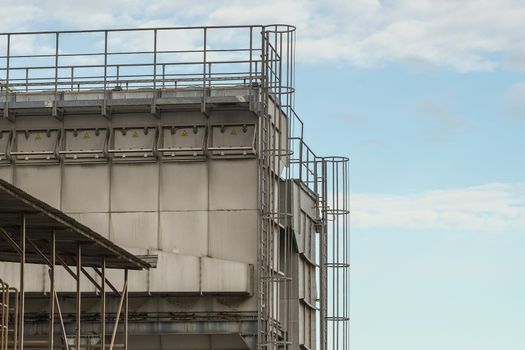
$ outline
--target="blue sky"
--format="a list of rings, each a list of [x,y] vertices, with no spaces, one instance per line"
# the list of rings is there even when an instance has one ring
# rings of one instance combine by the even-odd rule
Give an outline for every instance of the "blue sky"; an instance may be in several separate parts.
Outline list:
[[[237,1],[156,1],[130,0],[77,2],[61,0],[12,2],[0,0],[3,13],[11,13],[0,25],[1,31],[72,29],[171,25],[290,23],[298,26],[297,79],[296,109],[305,122],[307,139],[317,153],[346,155],[351,157],[352,286],[351,290],[352,350],[414,350],[525,349],[525,254],[525,165],[524,161],[525,135],[525,4],[518,0],[415,0]]]

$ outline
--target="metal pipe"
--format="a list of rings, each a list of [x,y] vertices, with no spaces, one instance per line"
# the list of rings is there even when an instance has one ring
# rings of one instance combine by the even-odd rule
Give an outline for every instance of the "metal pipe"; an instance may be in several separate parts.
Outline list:
[[[106,284],[106,258],[103,256],[101,266],[101,328],[100,332],[101,340],[101,350],[105,350],[106,338],[106,288],[105,290]]]
[[[117,330],[120,319],[120,315],[122,311],[122,308],[126,293],[128,284],[126,279],[124,286],[121,296],[116,315],[115,323],[113,328],[111,340],[109,348],[109,350],[113,350],[114,344],[116,337]]]
[[[203,63],[202,84],[202,100],[201,111],[205,113],[206,107],[206,78],[207,56],[207,28],[203,28]]]
[[[25,287],[24,283],[25,275],[26,251],[26,214],[24,213],[21,218],[21,239],[20,246],[22,251],[21,255],[20,264],[20,284],[19,301],[20,305],[19,312],[19,349],[22,350],[24,349],[24,324],[25,302]]]
[[[51,264],[50,271],[50,291],[49,310],[50,314],[49,331],[49,350],[53,350],[54,346],[54,338],[55,304],[55,271],[56,259],[55,261],[56,255],[56,236],[55,231],[52,231],[50,239],[50,252],[51,250],[50,259]]]
[[[69,346],[64,322],[62,313],[56,290],[54,295],[60,322],[63,340],[64,345],[66,349],[67,350],[69,350]]]
[[[9,81],[10,75],[10,43],[11,35],[9,34],[7,35],[6,60],[6,74],[5,95],[4,115],[4,119],[9,117],[9,85],[10,79]]]
[[[80,350],[81,324],[81,280],[82,258],[81,245],[82,244],[78,243],[77,248],[77,256],[76,273],[77,277],[76,282],[76,325],[75,350]]]
[[[126,287],[124,293],[125,310],[124,321],[124,346],[125,350],[129,349],[128,348],[128,328],[129,308],[128,288]],[[124,274],[124,282],[126,286],[128,285],[128,269],[125,269]]]

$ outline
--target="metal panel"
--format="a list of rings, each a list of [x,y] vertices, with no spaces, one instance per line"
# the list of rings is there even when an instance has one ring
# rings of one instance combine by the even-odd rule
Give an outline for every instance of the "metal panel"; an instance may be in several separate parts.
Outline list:
[[[257,165],[256,160],[213,160],[209,162],[210,170],[210,210],[221,209],[257,209]]]
[[[253,266],[251,265],[223,260],[207,258],[203,257],[201,261],[202,263],[202,291],[205,292],[219,293],[223,292],[234,293],[253,293]]]
[[[29,165],[27,166],[19,166],[15,168],[15,185],[35,197],[60,210],[60,166],[51,165],[45,166]]]
[[[160,206],[160,210],[206,210],[208,202],[208,164],[197,162],[179,162],[175,163],[161,163],[161,177]]]
[[[111,217],[110,236],[111,240],[117,244],[126,248],[138,248],[157,249],[158,241],[158,214],[149,212],[136,212],[132,213],[112,213]]]
[[[206,211],[186,211],[182,212],[162,212],[160,215],[160,249],[169,252],[199,256],[208,254],[208,236],[207,232],[208,224],[208,215]]]
[[[163,126],[161,138],[162,143],[159,147],[159,151],[164,158],[168,159],[178,157],[195,157],[204,155],[206,131],[206,126],[202,125],[196,125],[192,126]]]
[[[209,216],[210,224],[210,257],[254,264],[255,264],[257,259],[257,211],[253,210],[246,210],[242,211],[212,211]]]
[[[68,292],[72,293],[76,292],[76,280],[61,266],[57,266],[55,270],[55,284],[56,288],[62,292]],[[89,281],[87,277],[82,274],[81,277],[81,291],[86,292],[96,292],[96,287]],[[91,273],[91,276],[95,277],[95,275],[92,271],[92,269],[85,269]],[[100,282],[100,279],[96,278],[94,279]],[[42,290],[42,287],[39,288]]]
[[[251,155],[255,154],[255,124],[235,124],[233,125],[215,125],[211,126],[208,149],[210,150],[212,155]]]
[[[142,127],[138,128],[132,127],[134,128],[116,128],[112,129],[112,140],[109,151],[112,155],[113,153],[116,160],[124,161],[128,158],[136,159],[134,158],[147,159],[153,157],[157,139],[157,129],[153,127]]]
[[[93,160],[105,158],[105,154],[107,147],[108,133],[108,129],[94,129],[85,128],[81,129],[73,129],[65,130],[64,135],[64,150],[60,152],[66,160]]]
[[[67,212],[109,212],[109,170],[107,165],[89,165],[65,165],[63,168],[62,199],[63,203],[63,210]]]
[[[0,179],[4,180],[10,183],[14,182],[13,181],[13,168],[10,166],[0,166]]]
[[[79,222],[84,225],[90,228],[94,231],[100,234],[106,238],[111,238],[109,237],[110,225],[110,217],[109,213],[66,213],[74,218]]]
[[[16,132],[15,147],[11,153],[17,161],[52,161],[57,159],[58,143],[59,143],[60,131],[56,129],[49,129],[45,130],[17,130]]]
[[[0,133],[0,163],[4,163],[8,162],[8,155],[9,149],[11,142],[11,138],[12,134],[11,130],[1,130]]]
[[[199,283],[200,266],[198,257],[166,253],[158,251],[159,257],[158,266],[162,266],[165,268],[158,268],[150,271],[150,292],[171,292],[175,293],[182,292],[198,292],[200,288]]]
[[[158,209],[158,197],[159,193],[158,182],[159,175],[158,164],[113,164],[111,175],[111,211],[154,211]]]
[[[44,284],[44,277],[47,272],[45,271],[44,267],[40,265],[30,264],[26,264],[25,269],[25,276],[24,280],[25,286],[26,291],[31,292],[31,291],[42,292]],[[7,283],[14,286],[18,286],[20,279],[20,263],[1,262],[0,265],[0,276],[2,276],[2,280]]]

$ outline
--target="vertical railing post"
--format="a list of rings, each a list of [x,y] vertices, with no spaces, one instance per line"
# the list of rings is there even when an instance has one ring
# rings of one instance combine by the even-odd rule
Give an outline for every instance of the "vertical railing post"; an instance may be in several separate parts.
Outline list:
[[[203,67],[202,80],[203,78],[202,85],[202,94],[201,111],[204,113],[206,110],[206,86],[207,64],[207,27],[203,28]]]
[[[70,73],[71,81],[70,79],[71,85],[71,92],[73,92],[74,88],[74,68],[72,65],[70,68]]]
[[[154,38],[153,59],[153,86],[152,99],[151,112],[153,115],[157,115],[156,102],[157,96],[157,92],[156,88],[157,86],[157,37],[158,33],[157,29],[154,29],[153,34],[154,32]]]
[[[29,90],[29,68],[26,68],[25,71],[25,91],[28,92]]]
[[[106,117],[108,116],[107,111],[107,86],[108,54],[108,30],[105,30],[104,33],[104,77],[103,88],[104,86],[103,97],[102,114],[105,118]]]
[[[10,47],[11,35],[7,33],[7,38],[6,59],[6,72],[5,93],[4,114],[4,118],[8,118],[9,116],[9,93],[10,71]]]
[[[253,35],[253,26],[250,26],[249,29],[249,92],[248,90],[249,96],[249,100],[250,106],[254,103],[253,98],[253,90],[252,92],[253,86]]]
[[[58,113],[58,87],[59,55],[59,32],[56,32],[55,36],[55,67],[54,88],[54,98],[53,109],[52,113],[54,117],[57,117]]]
[[[162,64],[162,86],[164,90],[165,86],[166,74],[165,70],[166,66],[165,64]]]
[[[320,313],[320,337],[321,343],[320,350],[328,350],[327,345],[327,275],[327,219],[327,195],[328,191],[327,182],[327,164],[325,159],[321,159],[321,174],[322,178],[321,182],[322,190],[322,206],[321,210],[322,226],[320,234]]]

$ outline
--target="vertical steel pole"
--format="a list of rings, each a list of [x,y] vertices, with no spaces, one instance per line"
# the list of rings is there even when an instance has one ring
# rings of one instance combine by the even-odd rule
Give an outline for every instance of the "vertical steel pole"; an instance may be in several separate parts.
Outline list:
[[[124,299],[125,304],[124,313],[125,313],[124,318],[124,332],[125,338],[124,349],[127,350],[128,348],[128,323],[129,307],[128,288],[126,288],[124,294],[125,292]],[[127,287],[128,284],[128,269],[126,269],[124,273],[124,282]]]
[[[253,28],[254,27],[250,26],[250,32],[249,30],[250,35],[249,42],[249,75],[250,89],[249,91],[251,96],[252,85],[253,81],[252,82],[253,76],[252,78],[253,72]]]
[[[104,257],[102,258],[101,287],[101,333],[101,350],[105,350],[106,338],[106,292],[105,288],[106,286],[106,258]]]
[[[206,73],[207,63],[207,28],[204,28],[203,31],[203,79],[202,94],[203,92],[201,107],[201,111],[204,113],[206,110],[206,77],[207,71]]]
[[[53,112],[52,112],[54,117],[57,117],[58,113],[58,105],[57,107],[58,101],[58,76],[59,54],[59,32],[56,32],[55,45],[55,68],[54,95]]]
[[[71,92],[73,92],[74,88],[74,67],[72,67],[74,66],[70,67],[70,73],[71,81],[70,79],[71,87]]]
[[[10,44],[11,36],[9,33],[7,36],[6,61],[6,74],[5,95],[4,114],[4,118],[8,118],[9,116],[9,91],[10,69]]]
[[[104,32],[104,86],[103,99],[102,114],[104,117],[108,117],[107,108],[107,80],[108,58],[108,32],[106,29]]]
[[[154,43],[153,62],[153,93],[155,94],[156,89],[157,69],[157,29],[154,29]]]
[[[104,31],[105,36],[104,39],[104,64],[104,97],[106,92],[107,86],[107,74],[108,56],[108,30]]]
[[[53,350],[54,344],[54,325],[55,317],[54,319],[55,313],[55,268],[56,260],[55,262],[56,256],[56,238],[55,231],[52,231],[50,239],[50,247],[51,253],[50,260],[51,264],[50,271],[50,293],[49,308],[50,312],[49,335],[49,350]]]
[[[156,101],[157,97],[157,93],[156,89],[157,85],[157,29],[154,29],[154,33],[153,64],[153,84],[152,99],[151,112],[153,115],[157,115]]]
[[[328,191],[327,186],[327,168],[326,159],[321,159],[322,173],[322,228],[320,238],[320,282],[321,286],[320,291],[320,346],[320,350],[328,350],[327,345],[327,268],[327,220],[327,195]]]
[[[82,266],[81,255],[81,245],[80,242],[77,246],[77,255],[76,278],[76,339],[75,344],[76,350],[80,349],[81,325],[81,270]]]
[[[25,302],[25,292],[24,279],[25,273],[26,251],[26,214],[22,214],[21,225],[21,237],[20,246],[22,251],[20,263],[20,286],[19,291],[20,304],[19,313],[20,311],[19,320],[19,349],[22,350],[24,349],[24,324]]]

